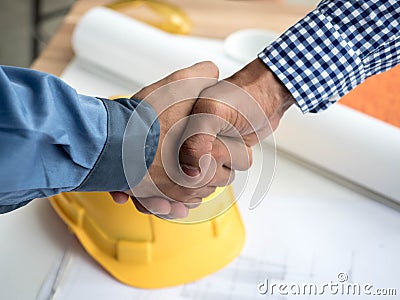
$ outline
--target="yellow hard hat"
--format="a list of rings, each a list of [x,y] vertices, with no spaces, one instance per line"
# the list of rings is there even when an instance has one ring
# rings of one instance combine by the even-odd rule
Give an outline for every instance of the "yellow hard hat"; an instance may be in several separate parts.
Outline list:
[[[187,224],[167,221],[152,215],[146,215],[138,212],[131,201],[121,204],[116,204],[108,193],[88,193],[74,192],[60,194],[51,198],[51,204],[57,213],[75,234],[89,254],[111,274],[117,279],[125,284],[141,288],[159,288],[177,285],[196,280],[218,270],[230,262],[239,254],[244,243],[245,235],[244,229],[237,206],[233,202],[234,196],[231,187],[217,190],[214,201],[232,202],[230,208],[213,219],[204,222]]]
[[[192,27],[192,22],[186,13],[180,8],[165,1],[155,0],[121,0],[107,4],[106,7],[124,13],[125,15],[132,16],[141,21],[164,31],[176,34],[188,34]],[[148,8],[149,11],[139,10],[139,13],[135,13],[136,8]]]

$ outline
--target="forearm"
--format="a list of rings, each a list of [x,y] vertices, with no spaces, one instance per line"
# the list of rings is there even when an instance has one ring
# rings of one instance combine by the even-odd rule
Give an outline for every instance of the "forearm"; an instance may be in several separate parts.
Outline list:
[[[121,155],[124,130],[129,119],[139,101],[126,99],[113,101],[80,95],[73,89],[57,78],[50,75],[30,70],[3,66],[0,70],[0,166],[0,204],[11,209],[21,203],[40,197],[45,197],[65,191],[77,190],[82,191],[98,191],[127,190],[128,186],[123,171]],[[151,163],[158,140],[158,122],[149,130],[152,124],[148,124],[146,116],[155,113],[147,105],[142,111],[143,116],[141,124],[137,124],[139,136],[151,144],[146,151],[146,162]],[[147,170],[138,170],[138,183]],[[132,149],[133,154],[142,150]]]
[[[321,2],[320,6],[291,28],[272,44],[258,55],[264,62],[277,76],[290,92],[303,112],[315,112],[325,109],[363,81],[368,77],[387,70],[398,64],[400,60],[400,5],[398,1],[358,0],[339,0]]]

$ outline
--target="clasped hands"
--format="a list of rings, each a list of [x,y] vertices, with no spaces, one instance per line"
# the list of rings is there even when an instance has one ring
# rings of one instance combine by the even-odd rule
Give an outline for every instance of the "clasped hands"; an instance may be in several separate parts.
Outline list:
[[[157,113],[160,129],[159,143],[155,157],[147,173],[140,183],[130,191],[122,192],[110,192],[116,203],[125,203],[130,196],[137,209],[144,213],[150,213],[171,219],[187,217],[189,209],[199,206],[203,198],[211,194],[219,186],[225,186],[233,182],[235,170],[246,170],[252,165],[252,146],[275,130],[283,113],[295,102],[285,87],[265,65],[261,60],[257,59],[227,79],[218,82],[219,70],[212,62],[202,62],[175,72],[161,80],[140,90],[133,98],[142,99],[151,105]]]

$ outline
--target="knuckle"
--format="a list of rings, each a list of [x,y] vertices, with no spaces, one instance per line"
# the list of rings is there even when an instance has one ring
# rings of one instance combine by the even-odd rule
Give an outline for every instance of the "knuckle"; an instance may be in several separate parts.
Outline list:
[[[183,143],[181,147],[181,151],[183,151],[190,155],[195,156],[200,155],[198,154],[202,151],[201,150],[206,152],[208,153],[212,151],[212,143],[209,142],[210,136],[206,134],[195,134],[189,138]]]
[[[199,99],[198,99],[193,109],[193,113],[207,113],[215,115],[220,115],[223,108],[220,103],[216,100],[207,98],[201,98]]]
[[[222,146],[218,146],[214,145],[211,153],[214,158],[217,162],[221,164],[231,160],[230,159],[229,152],[225,151],[225,150]]]
[[[193,158],[198,158],[199,152],[197,149],[197,147],[195,145],[196,143],[190,140],[186,141],[181,147],[180,152],[180,158],[184,159]]]
[[[178,81],[183,79],[188,78],[189,75],[187,71],[185,70],[180,70],[175,72],[170,75],[170,81],[175,82],[173,81]]]
[[[214,63],[211,61],[205,61],[201,63],[203,68],[206,70],[207,70],[208,75],[212,77],[218,77],[219,75],[219,70],[215,63]]]

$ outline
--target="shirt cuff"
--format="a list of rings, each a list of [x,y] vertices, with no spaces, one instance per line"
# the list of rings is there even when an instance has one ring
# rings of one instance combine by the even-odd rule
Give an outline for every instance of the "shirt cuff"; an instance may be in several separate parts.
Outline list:
[[[4,205],[0,205],[0,214],[4,214],[10,212],[26,205],[32,201],[33,200],[30,200],[26,201],[20,202],[16,204]]]
[[[334,26],[330,19],[317,8],[288,30],[273,43],[262,51],[258,56],[276,75],[291,93],[303,113],[322,111],[338,100],[348,92],[366,79],[361,58],[350,41],[338,26]]]
[[[157,150],[160,131],[160,126],[155,112],[150,105],[143,101],[136,99],[128,99],[123,98],[113,100],[101,99],[107,111],[107,140],[99,157],[93,168],[83,182],[73,191],[126,191],[140,182],[146,173],[154,158]],[[138,156],[142,155],[145,164],[132,165],[135,169],[134,178],[129,177],[129,185],[125,175],[122,151],[123,153],[124,134],[129,121],[133,114],[136,116],[134,124],[129,124],[129,126],[134,125],[135,139],[135,143],[130,143],[132,156]]]

